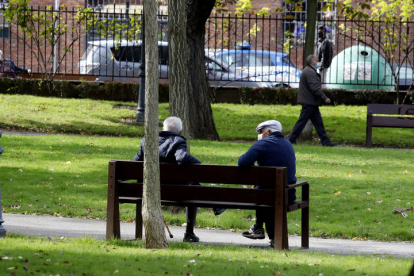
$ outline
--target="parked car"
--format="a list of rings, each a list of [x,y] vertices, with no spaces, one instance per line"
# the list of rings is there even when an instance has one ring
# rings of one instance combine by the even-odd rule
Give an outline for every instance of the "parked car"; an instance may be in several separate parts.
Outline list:
[[[141,54],[141,41],[133,42],[124,40],[118,43],[112,40],[100,40],[96,41],[88,42],[88,46],[79,63],[80,74],[84,74],[95,75],[99,81],[115,81],[128,82],[132,80],[132,78],[139,78]],[[168,78],[168,43],[164,41],[158,41],[159,65],[159,77],[164,79]]]
[[[211,86],[219,87],[226,86],[239,87],[243,86],[255,88],[258,87],[274,87],[278,85],[278,83],[272,82],[264,76],[259,76],[255,77],[251,76],[246,72],[242,70],[237,70],[225,63],[218,60],[213,57],[206,56],[206,73],[208,77],[209,82]]]
[[[237,44],[236,50],[216,50],[212,49],[208,50],[208,55],[213,56],[217,59],[227,64],[231,67],[237,70],[242,70],[247,73],[251,77],[260,77],[265,76],[269,81],[276,82],[282,85],[286,85],[291,87],[298,88],[301,72],[291,60],[288,54],[280,52],[257,50],[251,50],[252,46],[246,42]]]
[[[135,42],[122,41],[117,44],[113,41],[105,40],[88,42],[88,47],[79,63],[80,74],[96,75],[98,81],[111,81],[130,82],[139,77],[141,56],[141,41]],[[266,77],[256,77],[250,76],[244,72],[229,67],[228,65],[213,58],[207,58],[206,65],[206,71],[209,81],[212,86],[229,86],[238,87],[242,86],[255,87],[271,87],[277,84],[270,82]],[[159,62],[159,73],[160,81],[168,81],[168,42],[158,42]]]
[[[399,72],[398,84],[400,92],[401,91],[407,91],[414,90],[414,72],[413,70],[414,68],[406,65],[401,65]],[[398,66],[397,64],[393,64],[392,66],[395,73],[396,74],[398,74]]]

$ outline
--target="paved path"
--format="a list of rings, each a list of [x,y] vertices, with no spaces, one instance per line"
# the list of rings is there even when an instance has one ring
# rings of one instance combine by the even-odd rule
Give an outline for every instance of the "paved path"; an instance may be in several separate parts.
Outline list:
[[[6,213],[2,216],[5,221],[3,225],[8,233],[15,233],[36,236],[61,237],[73,238],[76,237],[90,237],[100,239],[105,239],[106,221],[87,219],[61,218],[50,216],[19,215]],[[401,258],[414,258],[414,245],[409,243],[363,241],[336,239],[310,238],[310,250],[324,253],[349,255],[356,254],[374,254],[382,256],[391,256]],[[262,240],[250,240],[241,236],[241,233],[236,233],[229,231],[219,230],[195,229],[195,233],[199,236],[202,244],[229,245],[229,244],[241,246],[269,247],[268,239]],[[133,239],[135,223],[121,223],[121,234],[123,239]],[[174,237],[168,240],[175,242],[182,241],[185,227],[169,227]],[[300,248],[300,237],[296,236],[290,236],[289,239],[290,248]]]

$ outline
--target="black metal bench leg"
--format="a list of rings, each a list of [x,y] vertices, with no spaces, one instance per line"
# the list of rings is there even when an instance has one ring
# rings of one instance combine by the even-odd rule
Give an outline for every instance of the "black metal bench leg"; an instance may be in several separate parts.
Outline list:
[[[142,239],[143,229],[142,211],[142,202],[140,202],[136,204],[136,224],[135,235],[135,239]]]

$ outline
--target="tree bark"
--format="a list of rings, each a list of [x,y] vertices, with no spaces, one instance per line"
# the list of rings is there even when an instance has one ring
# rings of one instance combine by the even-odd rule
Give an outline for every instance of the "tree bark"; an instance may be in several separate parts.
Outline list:
[[[184,106],[182,103],[177,103],[183,108],[188,108],[188,121],[189,133],[187,138],[197,139],[216,140],[220,139],[216,129],[210,102],[212,93],[206,74],[204,42],[205,36],[205,24],[215,4],[216,0],[186,0],[186,5],[187,25],[186,30],[188,49],[187,66],[188,64],[188,105]]]
[[[158,123],[158,61],[158,29],[156,0],[144,1],[145,25],[145,73],[146,77],[145,86],[145,103],[146,107],[145,112],[145,127],[144,168],[144,182],[143,191],[142,214],[145,231],[146,243],[146,248],[167,248],[168,244],[166,238],[161,207],[159,164],[158,148],[159,144]]]
[[[176,116],[182,119],[183,127],[182,135],[187,138],[190,138],[189,120],[190,121],[188,108],[190,105],[188,91],[188,66],[187,68],[188,50],[186,32],[186,24],[185,1],[175,0],[170,0],[168,3],[168,13],[169,11],[168,22],[169,66],[169,112],[170,116]],[[177,214],[181,211],[185,211],[185,207],[173,206],[169,206],[168,211],[173,214]],[[187,140],[187,152],[190,152],[190,139]]]
[[[186,23],[185,2],[178,0],[170,0],[168,3],[168,8],[169,14],[168,19],[169,57],[169,100],[170,98],[169,109],[170,116],[176,116],[182,119],[183,125],[183,136],[189,138],[190,138],[189,119],[189,110],[190,104],[188,92],[188,69],[187,64],[188,54],[186,30]],[[187,149],[189,152],[189,141],[187,139]]]
[[[314,47],[315,43],[316,20],[317,10],[317,0],[307,0],[307,10],[306,17],[307,15],[306,24],[307,24],[306,31],[305,47],[303,53],[303,68],[307,67],[306,58],[310,55],[315,53]],[[312,136],[313,126],[309,119],[300,136],[301,139],[306,140],[312,140]]]

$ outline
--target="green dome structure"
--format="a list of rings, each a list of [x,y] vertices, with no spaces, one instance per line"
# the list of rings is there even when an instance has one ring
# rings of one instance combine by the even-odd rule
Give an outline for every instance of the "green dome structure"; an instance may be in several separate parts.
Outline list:
[[[382,55],[381,55],[375,50],[368,46],[362,45],[358,45],[347,48],[334,57],[326,76],[327,88],[334,89],[338,89],[338,88],[351,90],[360,89],[381,89],[391,91],[395,91],[394,80],[392,73],[392,68]]]

